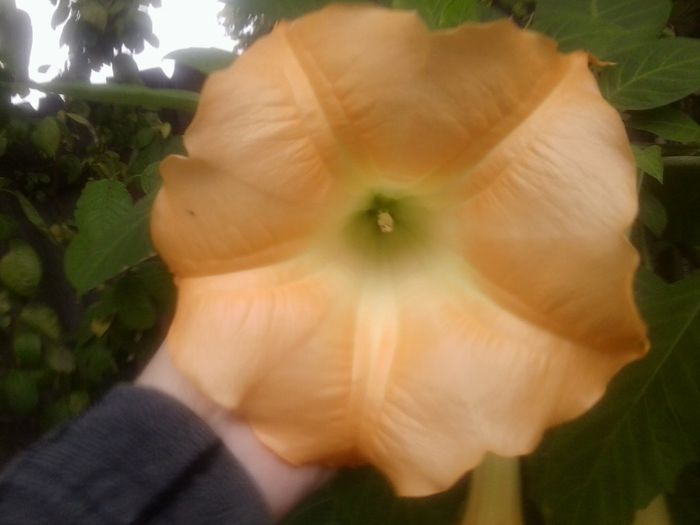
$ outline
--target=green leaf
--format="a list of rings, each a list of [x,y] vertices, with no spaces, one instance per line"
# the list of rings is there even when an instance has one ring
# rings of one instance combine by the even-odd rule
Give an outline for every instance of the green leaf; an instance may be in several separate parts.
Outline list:
[[[20,192],[8,190],[0,190],[11,194],[16,197],[23,212],[28,221],[40,230],[44,232],[48,232],[48,228],[43,218],[34,205]]]
[[[77,390],[70,393],[68,400],[69,408],[71,413],[74,417],[82,413],[89,407],[90,403],[90,395],[84,391]]]
[[[31,414],[39,403],[39,391],[35,375],[32,372],[20,370],[10,370],[5,378],[3,388],[6,400],[9,407],[14,413],[24,416]]]
[[[616,56],[617,65],[605,69],[600,75],[600,85],[602,93],[618,110],[642,110],[664,105],[687,96],[700,88],[700,39],[680,38],[668,38],[644,44]]]
[[[660,147],[656,145],[646,147],[642,147],[637,145],[632,145],[632,148],[638,169],[654,178],[663,184],[663,164]]]
[[[671,2],[667,0],[567,0],[563,2],[559,0],[537,0],[536,16],[551,16],[558,15],[562,16],[576,15],[586,17],[592,20],[604,21],[621,29],[653,35],[658,35],[663,28],[671,12]]]
[[[640,196],[640,200],[639,221],[658,237],[662,235],[667,226],[668,220],[666,209],[662,202],[651,192],[644,190]]]
[[[158,191],[162,184],[162,179],[159,170],[160,162],[153,162],[146,167],[146,168],[139,176],[140,185],[145,194],[152,194]]]
[[[61,133],[59,125],[56,119],[52,117],[46,117],[33,129],[31,136],[32,142],[42,155],[53,158],[58,150],[61,140]]]
[[[67,154],[61,156],[58,160],[56,165],[60,172],[64,174],[66,178],[66,181],[69,185],[75,183],[79,178],[82,173],[83,163],[78,156],[71,154]]]
[[[458,483],[449,491],[423,498],[397,498],[388,483],[374,470],[367,468],[344,471],[328,486],[304,502],[283,521],[281,525],[446,525],[458,523],[466,493],[465,483]]]
[[[184,49],[174,50],[163,57],[163,59],[170,59],[208,75],[214,71],[228,67],[233,63],[237,55],[231,52],[216,48],[202,48],[194,47]]]
[[[158,131],[150,127],[140,129],[134,136],[132,142],[134,148],[139,149],[144,148],[148,146],[154,141],[156,136],[158,135]]]
[[[35,366],[39,364],[41,360],[41,349],[42,345],[40,335],[33,332],[23,331],[19,331],[14,334],[13,341],[13,350],[17,363],[22,366]]]
[[[664,139],[684,143],[700,143],[700,125],[687,114],[679,110],[672,107],[662,107],[642,112],[634,113],[626,123],[631,128],[650,132]]]
[[[636,509],[644,508],[656,495],[670,490],[681,468],[700,456],[700,313],[700,273],[670,286],[645,272],[639,275],[637,300],[648,326],[652,345],[650,352],[645,358],[626,367],[611,383],[603,400],[584,416],[551,432],[529,463],[529,477],[533,482],[533,494],[541,504],[548,525],[619,525],[631,522]]]
[[[696,462],[686,467],[677,479],[675,487],[673,491],[668,497],[668,502],[674,525],[697,525],[700,521],[700,499],[697,497],[700,492],[700,463]]]
[[[107,10],[98,1],[92,0],[94,1],[82,2],[79,7],[80,15],[79,20],[89,24],[102,33],[106,28],[109,16]]]
[[[479,12],[477,0],[394,0],[392,4],[393,8],[417,10],[426,22],[426,24],[432,29],[453,27],[467,21],[479,21]]]
[[[95,384],[100,384],[107,376],[111,375],[117,371],[117,367],[111,352],[103,346],[99,341],[89,346],[78,347],[75,352],[77,370],[83,380]]]
[[[59,321],[55,311],[51,308],[45,305],[37,304],[31,304],[24,307],[20,314],[19,319],[23,324],[51,340],[58,341],[61,335],[61,329]]]
[[[172,275],[160,260],[155,259],[144,262],[137,267],[134,272],[134,277],[139,280],[143,287],[156,304],[160,310],[169,309],[173,304],[175,299],[175,288]]]
[[[33,248],[29,244],[22,242],[15,242],[11,247],[9,251],[0,260],[0,280],[7,288],[21,296],[30,297],[35,294],[41,280],[42,272],[42,266],[39,257]]]
[[[60,94],[88,101],[108,104],[145,107],[155,109],[172,109],[189,112],[195,112],[199,98],[198,93],[192,91],[171,89],[153,89],[135,85],[113,84],[89,84],[77,82],[66,82],[60,81],[45,83],[28,82],[24,83],[13,83],[0,81],[0,88],[9,88],[26,87],[49,93]]]
[[[65,112],[65,116],[77,123],[89,129],[94,133],[94,129],[92,125],[86,117],[77,113]]]
[[[75,417],[82,413],[89,405],[90,401],[90,397],[88,393],[84,391],[75,391],[66,396],[61,398],[48,405],[42,414],[42,423],[46,431],[50,429]]]
[[[610,57],[611,53],[622,45],[629,44],[627,37],[627,32],[612,24],[602,21],[596,21],[584,16],[562,13],[552,16],[545,16],[541,14],[535,18],[532,28],[551,37],[559,42],[559,49],[564,52],[568,52],[581,49],[590,52],[599,58],[606,59]]]
[[[75,369],[75,358],[72,352],[62,345],[55,344],[49,346],[47,353],[47,365],[54,371],[60,373],[72,373]]]
[[[98,338],[102,337],[107,331],[111,325],[117,310],[114,295],[114,287],[106,288],[99,298],[99,300],[88,309],[83,320],[84,324],[83,335],[79,337],[78,342],[82,344],[88,341],[94,336]]]
[[[152,254],[148,225],[151,199],[143,199],[133,206],[130,194],[122,183],[112,180],[101,180],[88,183],[78,201],[75,216],[79,232],[67,248],[65,258],[65,272],[70,281],[80,293],[84,293],[141,261]]]
[[[146,290],[140,281],[132,275],[126,275],[117,285],[115,291],[115,299],[118,318],[126,327],[132,330],[145,330],[152,327],[155,323],[157,319],[157,313],[153,304]]]
[[[533,28],[555,38],[563,51],[571,51],[577,49],[584,49],[591,52],[600,58],[609,58],[621,50],[655,38],[659,35],[669,16],[671,9],[671,2],[667,0],[538,0],[535,15]]]

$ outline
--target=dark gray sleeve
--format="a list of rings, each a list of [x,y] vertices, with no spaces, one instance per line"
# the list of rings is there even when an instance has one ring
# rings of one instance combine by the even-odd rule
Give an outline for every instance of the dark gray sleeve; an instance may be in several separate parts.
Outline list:
[[[170,397],[148,388],[125,385],[115,388],[100,402],[85,414],[58,431],[50,434],[12,462],[0,475],[0,525],[66,524],[125,525],[194,525],[198,524],[259,525],[272,523],[260,495],[248,475],[205,423],[185,407]]]

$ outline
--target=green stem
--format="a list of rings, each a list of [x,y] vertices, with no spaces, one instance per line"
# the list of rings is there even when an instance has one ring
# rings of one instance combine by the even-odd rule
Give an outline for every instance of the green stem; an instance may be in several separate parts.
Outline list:
[[[665,168],[673,167],[674,168],[691,168],[700,169],[700,156],[693,156],[687,155],[685,156],[671,156],[663,157],[663,163]]]
[[[60,94],[88,101],[109,104],[137,106],[158,109],[172,109],[180,111],[192,112],[196,110],[200,94],[188,90],[148,88],[140,85],[118,84],[93,84],[78,82],[57,81],[45,83],[27,82],[18,83],[0,81],[0,88],[18,89],[23,88],[29,88],[48,93]]]
[[[472,474],[466,511],[460,525],[523,525],[520,482],[519,458],[505,458],[488,454]]]
[[[652,271],[654,271],[653,267],[652,256],[648,246],[645,228],[638,218],[632,232],[632,237],[637,241],[636,243],[639,249],[642,264],[646,268]],[[637,192],[641,207],[641,193],[643,188],[646,175],[641,171],[637,169]]]

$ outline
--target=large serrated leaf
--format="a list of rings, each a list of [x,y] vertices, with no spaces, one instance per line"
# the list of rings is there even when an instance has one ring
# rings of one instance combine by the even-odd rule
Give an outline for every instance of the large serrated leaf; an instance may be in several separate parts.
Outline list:
[[[592,20],[600,20],[616,26],[621,29],[652,34],[659,34],[671,12],[671,1],[665,0],[537,0],[537,6],[536,17],[561,15],[560,16],[574,15],[586,17]]]
[[[682,38],[668,38],[644,44],[617,55],[615,60],[619,63],[613,67],[606,68],[601,74],[600,85],[603,95],[616,107],[621,110],[637,110],[648,109],[664,105],[682,98],[700,88],[700,39]]]
[[[624,369],[612,382],[604,399],[583,417],[552,432],[529,462],[529,473],[533,482],[533,495],[541,504],[549,525],[624,525],[630,523],[636,510],[645,507],[657,494],[669,491],[682,467],[700,456],[700,313],[700,273],[670,286],[645,273],[638,280],[638,302],[649,327],[652,348],[648,356]]]
[[[623,49],[657,37],[668,19],[671,9],[671,2],[667,0],[568,0],[564,2],[560,0],[538,0],[533,28],[557,39],[563,52],[578,49],[586,49],[601,58],[608,58]]]
[[[610,57],[613,49],[619,49],[619,46],[629,42],[627,38],[627,32],[614,25],[604,21],[596,21],[584,16],[572,14],[565,16],[538,16],[532,28],[551,37],[559,42],[559,49],[564,52],[568,52],[581,49],[588,51],[600,58],[606,59]]]
[[[148,221],[151,203],[151,199],[143,199],[134,206],[130,195],[122,183],[111,180],[102,180],[87,184],[78,202],[75,217],[79,232],[67,249],[65,259],[65,271],[70,281],[81,294],[87,291],[143,260],[153,253],[149,238]]]
[[[394,0],[393,7],[401,9],[413,9],[417,10],[430,28],[447,28],[456,26],[466,21],[475,21],[479,20],[479,8],[477,0]]]
[[[637,113],[636,113],[627,121],[627,125],[632,128],[649,132],[655,134],[664,139],[684,143],[700,143],[700,125],[687,114],[679,110],[672,107],[662,107]]]

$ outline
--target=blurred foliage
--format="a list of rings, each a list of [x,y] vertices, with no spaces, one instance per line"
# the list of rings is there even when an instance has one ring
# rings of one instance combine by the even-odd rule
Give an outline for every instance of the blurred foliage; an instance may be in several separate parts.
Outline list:
[[[107,63],[123,71],[139,71],[132,59],[124,50],[134,53],[142,52],[147,42],[157,48],[159,42],[152,30],[152,22],[145,9],[149,6],[160,6],[160,0],[50,0],[56,7],[51,22],[53,29],[63,24],[60,40],[60,45],[67,45],[69,49],[70,76],[74,78],[88,79],[90,70],[98,70]]]
[[[97,397],[119,379],[129,379],[162,339],[162,329],[173,309],[174,291],[171,277],[161,262],[154,258],[148,236],[147,219],[152,197],[159,186],[158,163],[168,153],[183,152],[181,136],[173,134],[173,126],[180,122],[149,108],[151,99],[137,98],[129,107],[86,101],[76,89],[64,100],[53,94],[42,100],[39,109],[9,103],[12,94],[25,91],[15,83],[26,80],[30,40],[1,39],[0,56],[24,56],[23,60],[2,60],[0,94],[0,359],[0,460],[5,459],[49,429],[84,410]],[[58,1],[53,23],[64,23],[63,40],[70,46],[71,58],[63,77],[85,78],[85,69],[113,63],[128,49],[141,50],[144,41],[156,42],[142,6],[154,2],[106,1]],[[0,17],[2,27],[15,25],[15,34],[32,34],[27,15],[4,2]],[[114,89],[140,90],[153,97],[147,87],[119,84],[134,81],[133,75],[125,79],[115,67]],[[90,85],[80,83],[79,88],[91,91]]]
[[[158,162],[170,153],[184,153],[181,134],[196,105],[198,81],[152,85],[130,55],[157,43],[146,8],[158,6],[157,0],[54,0],[53,27],[62,26],[62,41],[70,48],[69,62],[58,80],[40,87],[49,94],[37,109],[9,103],[13,94],[26,94],[32,29],[28,16],[6,0],[0,5],[0,462],[47,430],[84,410],[117,380],[130,379],[161,340],[173,310],[174,290],[171,276],[149,246],[147,222],[152,199],[159,186]],[[631,233],[644,267],[637,282],[637,300],[650,328],[652,350],[647,358],[627,368],[616,378],[602,402],[582,418],[549,432],[540,449],[524,461],[524,499],[528,525],[627,525],[656,496],[666,493],[675,524],[698,523],[700,444],[700,359],[700,157],[700,7],[695,0],[385,0],[379,4],[417,11],[434,30],[470,22],[505,18],[558,39],[562,50],[585,49],[597,57],[592,66],[603,92],[625,120],[639,170],[640,215]],[[444,494],[421,500],[397,499],[383,479],[370,469],[347,471],[288,517],[288,524],[456,523],[464,506],[466,480]],[[282,18],[293,18],[330,2],[323,0],[222,0],[220,19],[237,45],[236,53],[200,48],[171,53],[178,66],[199,78],[227,65]],[[115,76],[107,86],[89,86],[89,72],[112,64]]]

